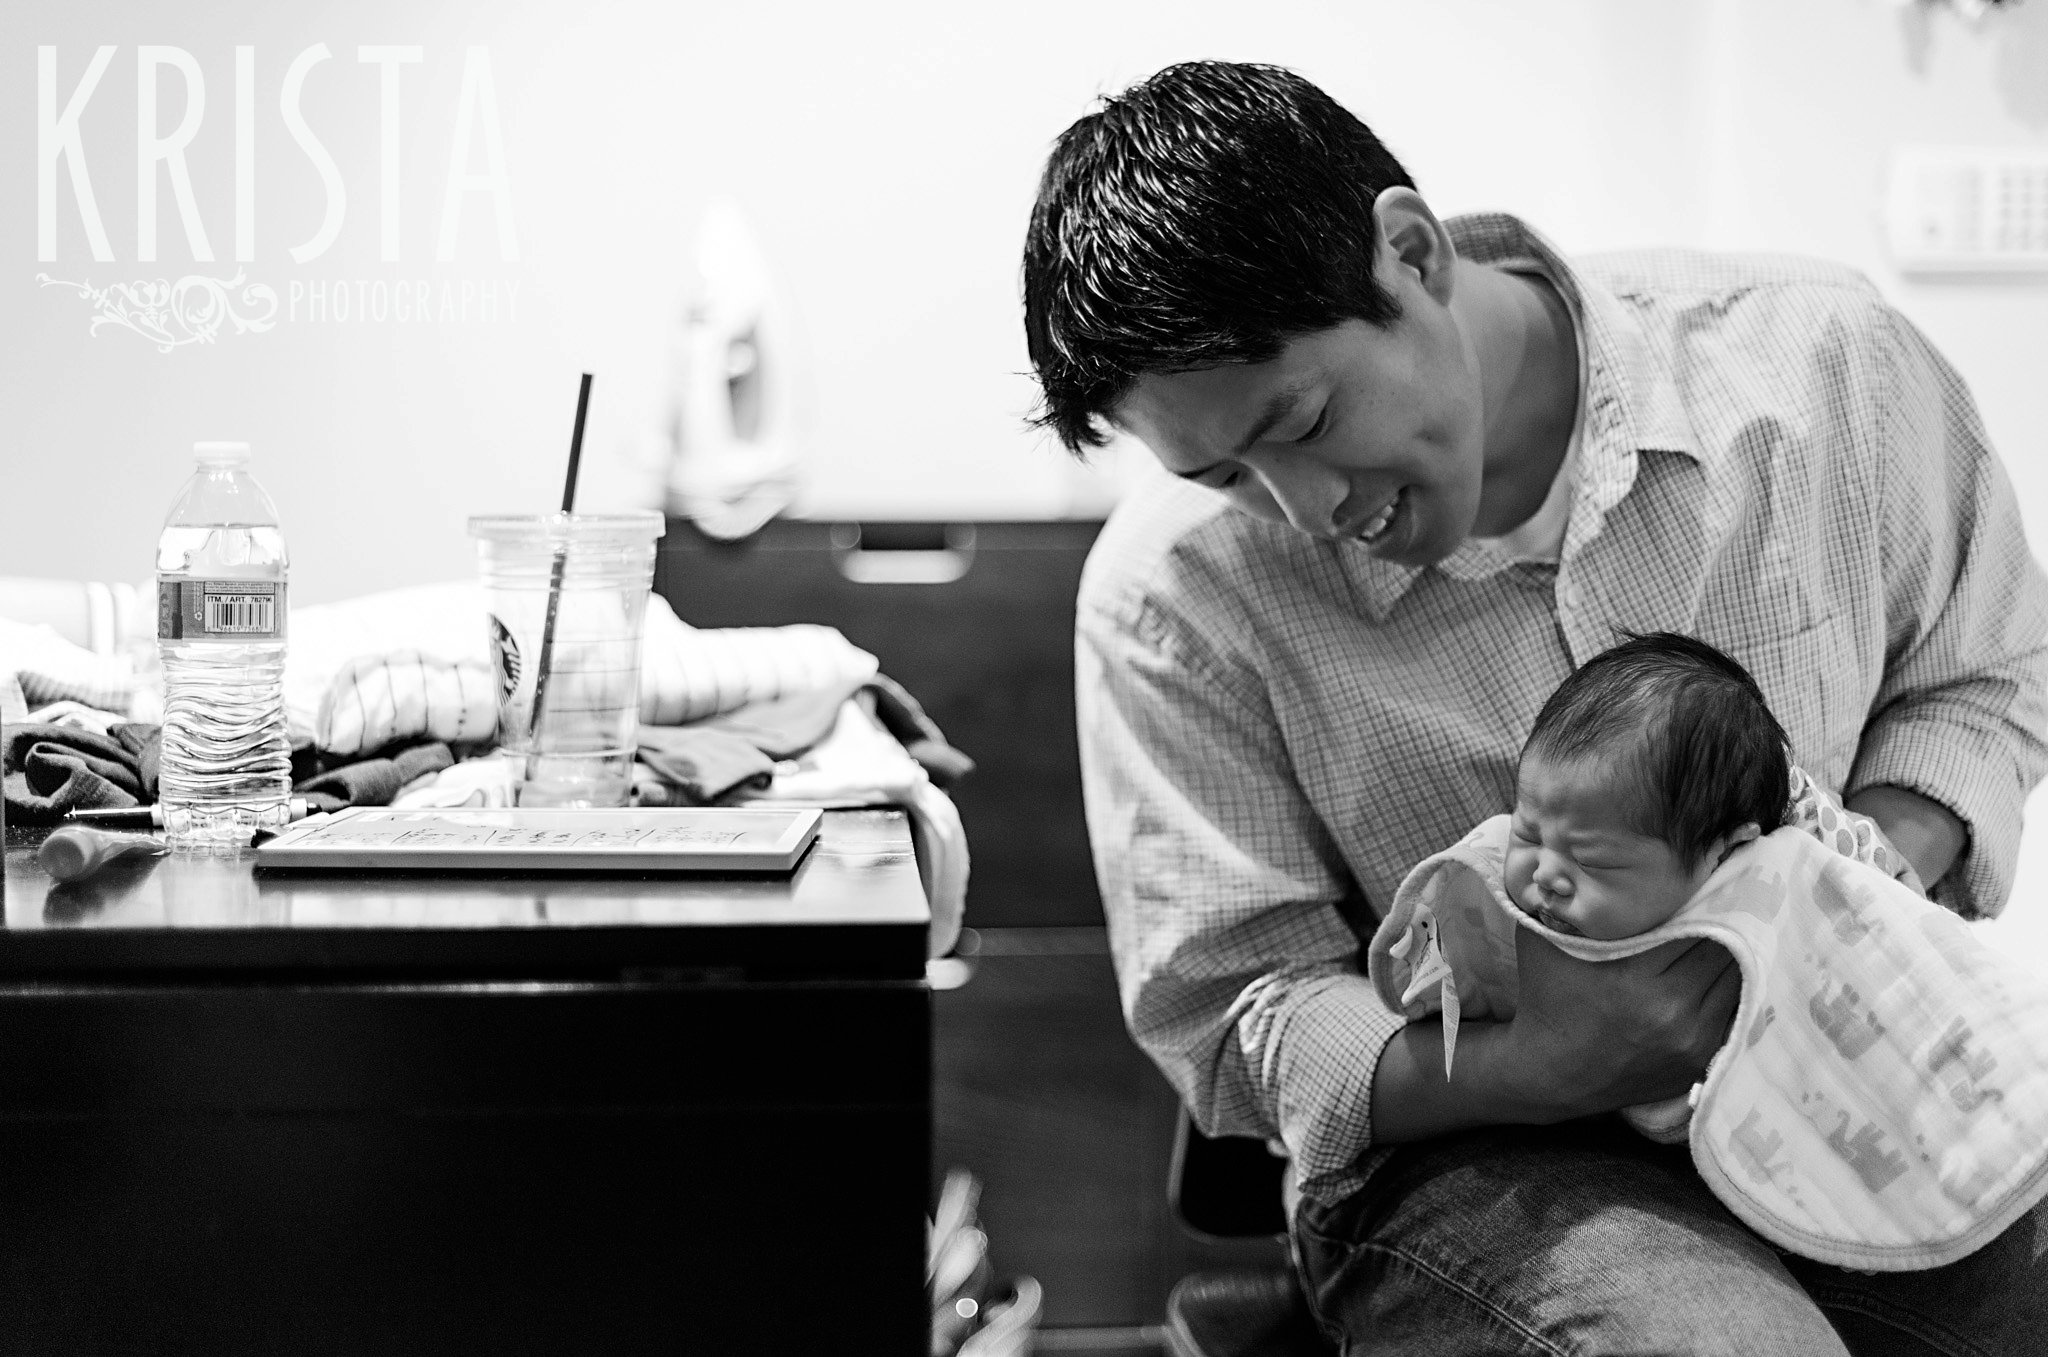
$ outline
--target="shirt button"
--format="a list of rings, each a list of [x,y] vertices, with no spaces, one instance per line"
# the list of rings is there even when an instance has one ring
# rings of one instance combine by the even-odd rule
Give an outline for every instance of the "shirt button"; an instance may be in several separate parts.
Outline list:
[[[1568,585],[1564,591],[1564,598],[1567,605],[1575,609],[1581,606],[1583,598],[1582,591],[1575,585]]]

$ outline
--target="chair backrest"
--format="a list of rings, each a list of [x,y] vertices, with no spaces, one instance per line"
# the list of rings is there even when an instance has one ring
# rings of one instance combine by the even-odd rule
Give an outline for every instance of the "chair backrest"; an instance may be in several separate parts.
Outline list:
[[[1283,1235],[1287,1228],[1281,1189],[1287,1161],[1273,1155],[1262,1140],[1244,1137],[1208,1137],[1198,1130],[1184,1110],[1178,1124],[1168,1186],[1169,1202],[1185,1228],[1197,1236],[1216,1240]]]

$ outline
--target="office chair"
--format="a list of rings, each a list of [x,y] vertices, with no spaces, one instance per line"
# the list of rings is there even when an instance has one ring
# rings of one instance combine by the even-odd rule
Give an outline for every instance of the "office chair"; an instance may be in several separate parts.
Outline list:
[[[1168,1298],[1167,1337],[1172,1357],[1332,1357],[1334,1350],[1315,1325],[1290,1267],[1273,1269],[1189,1274],[1176,1285]],[[1177,1130],[1167,1189],[1172,1210],[1190,1234],[1209,1242],[1285,1234],[1288,1227],[1281,1198],[1285,1162],[1271,1154],[1262,1141],[1243,1137],[1207,1137],[1183,1111]]]

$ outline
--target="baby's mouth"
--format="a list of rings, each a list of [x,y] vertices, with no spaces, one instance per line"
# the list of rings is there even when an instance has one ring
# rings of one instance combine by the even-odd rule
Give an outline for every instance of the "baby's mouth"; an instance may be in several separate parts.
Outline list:
[[[1530,899],[1525,899],[1522,903],[1525,913],[1552,931],[1571,936],[1579,936],[1581,932],[1541,901],[1542,889],[1532,883],[1529,890]]]

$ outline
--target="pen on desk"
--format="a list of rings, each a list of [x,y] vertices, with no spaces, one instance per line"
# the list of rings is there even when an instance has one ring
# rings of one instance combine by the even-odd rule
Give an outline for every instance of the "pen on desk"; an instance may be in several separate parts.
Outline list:
[[[156,804],[123,808],[80,809],[68,812],[67,819],[107,828],[126,829],[162,828],[164,824],[162,804]],[[295,823],[309,815],[309,806],[306,798],[294,796],[288,799],[288,822]]]

